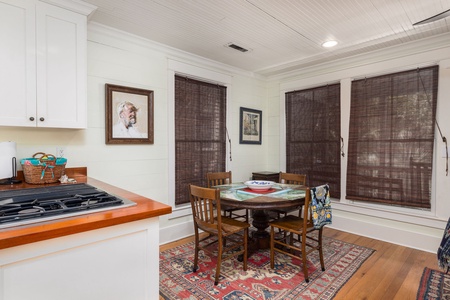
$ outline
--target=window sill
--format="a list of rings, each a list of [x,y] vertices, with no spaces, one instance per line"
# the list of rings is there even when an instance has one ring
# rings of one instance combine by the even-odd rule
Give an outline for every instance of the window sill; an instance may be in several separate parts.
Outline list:
[[[189,203],[179,206],[172,209],[172,212],[168,217],[169,220],[192,215],[192,210],[190,204],[191,203]]]

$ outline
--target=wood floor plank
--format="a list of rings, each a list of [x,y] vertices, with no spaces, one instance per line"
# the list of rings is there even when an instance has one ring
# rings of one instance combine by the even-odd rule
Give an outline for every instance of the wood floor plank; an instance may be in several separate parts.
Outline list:
[[[392,244],[386,243],[363,237],[353,243],[362,246],[377,250],[363,264],[347,283],[344,286],[337,295],[335,299],[367,299],[371,294],[374,288],[374,284],[382,278],[383,269],[376,267],[383,265],[386,258],[394,249]],[[384,256],[379,254],[384,252]],[[379,242],[378,247],[377,242]]]
[[[377,283],[374,289],[370,295],[372,297],[380,299],[386,299],[386,294],[395,294],[401,285],[403,278],[401,278],[401,272],[406,270],[403,270],[403,266],[408,264],[405,258],[409,256],[412,249],[404,247],[393,247],[395,250],[389,258],[385,262],[382,267],[383,271],[381,275],[383,276]]]
[[[402,285],[396,293],[393,299],[416,299],[417,291],[424,267],[426,266],[435,269],[439,269],[437,263],[436,254],[432,253],[428,253],[418,250],[413,250],[412,253],[408,259],[411,263],[410,263],[408,272],[405,276]]]

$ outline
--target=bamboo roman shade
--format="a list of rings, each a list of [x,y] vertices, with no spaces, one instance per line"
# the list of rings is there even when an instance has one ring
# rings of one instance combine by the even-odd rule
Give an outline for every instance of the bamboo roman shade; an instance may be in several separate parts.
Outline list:
[[[430,208],[431,184],[433,156],[434,134],[438,84],[438,66],[425,68],[358,80],[352,82],[348,158],[347,183],[347,199],[357,200],[411,207]]]
[[[192,184],[200,186],[207,186],[206,173],[225,171],[226,153],[226,87],[208,83],[179,76],[175,76],[175,187],[175,205],[190,203],[188,189],[188,185]]]
[[[288,173],[307,174],[307,186],[318,186],[328,183],[332,192],[331,197],[340,198],[340,87],[340,83],[303,90],[290,92],[285,94],[286,126],[286,169]]]

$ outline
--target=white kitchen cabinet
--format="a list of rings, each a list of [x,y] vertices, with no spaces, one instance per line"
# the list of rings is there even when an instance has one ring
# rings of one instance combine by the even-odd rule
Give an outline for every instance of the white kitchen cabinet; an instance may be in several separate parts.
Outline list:
[[[159,244],[159,217],[147,219],[104,228],[0,250],[0,300],[16,300],[20,299],[47,300],[97,300],[101,299],[116,300],[133,299],[152,300],[159,298]]]
[[[87,26],[87,15],[93,11],[94,7],[86,4],[64,0],[46,0],[52,4],[34,0],[0,0],[0,76],[0,102],[3,108],[0,112],[0,125],[13,126],[67,128],[85,128],[87,115],[87,94],[86,90],[87,72],[86,62]]]

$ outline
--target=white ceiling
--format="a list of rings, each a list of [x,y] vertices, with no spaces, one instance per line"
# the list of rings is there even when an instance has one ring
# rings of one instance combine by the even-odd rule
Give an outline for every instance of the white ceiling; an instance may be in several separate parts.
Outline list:
[[[412,24],[444,11],[450,9],[450,0],[83,0],[98,7],[91,17],[90,20],[140,36],[175,48],[249,71],[268,76],[333,60],[410,42],[445,33],[450,31],[450,17],[421,26],[413,26]],[[336,39],[339,43],[335,48],[326,49],[320,45],[330,39]],[[243,53],[225,46],[230,42],[251,50]]]

